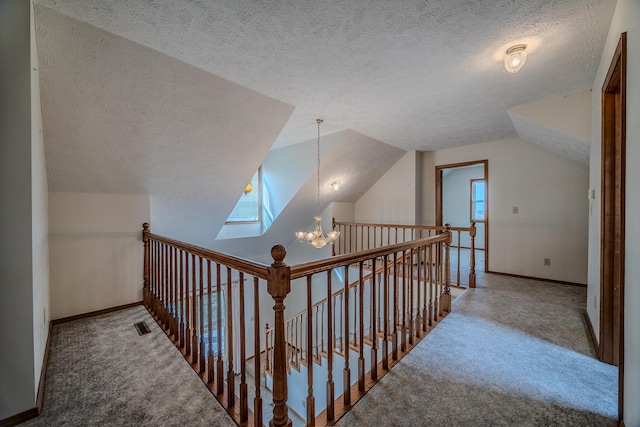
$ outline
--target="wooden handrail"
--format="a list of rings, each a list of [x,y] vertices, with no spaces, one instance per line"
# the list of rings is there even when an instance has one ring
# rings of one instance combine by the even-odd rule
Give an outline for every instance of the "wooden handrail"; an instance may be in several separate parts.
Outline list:
[[[329,268],[335,268],[342,267],[379,257],[421,246],[428,246],[440,242],[445,242],[450,240],[450,234],[445,233],[435,236],[426,238],[362,251],[350,254],[338,255],[325,259],[300,264],[291,267],[291,280],[325,271]]]
[[[267,271],[268,265],[215,251],[179,241],[155,234],[151,233],[148,228],[143,231],[143,239],[151,239],[189,253],[207,260],[228,266],[238,271],[246,273],[264,280],[267,280]]]

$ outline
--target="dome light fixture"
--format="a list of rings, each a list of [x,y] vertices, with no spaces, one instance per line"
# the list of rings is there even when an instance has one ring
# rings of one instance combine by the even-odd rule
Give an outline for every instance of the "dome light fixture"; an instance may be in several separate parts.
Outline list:
[[[335,180],[330,184],[330,188],[336,192],[340,190],[340,182],[339,180]]]
[[[506,52],[507,55],[504,62],[505,67],[507,71],[511,73],[515,73],[519,71],[524,65],[526,61],[526,51],[525,53],[526,45],[524,44],[519,44],[510,47]]]

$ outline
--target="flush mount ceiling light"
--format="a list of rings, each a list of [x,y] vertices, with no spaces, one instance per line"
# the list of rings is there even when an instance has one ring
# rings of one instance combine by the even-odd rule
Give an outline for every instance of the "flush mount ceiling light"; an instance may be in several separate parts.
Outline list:
[[[335,191],[339,191],[340,189],[340,182],[339,180],[335,180],[330,184],[330,188]]]
[[[516,73],[522,68],[526,61],[526,51],[525,53],[526,45],[524,44],[519,44],[511,47],[505,51],[507,55],[504,62],[506,70],[511,73]]]
[[[317,147],[317,210],[318,214],[315,218],[316,222],[315,230],[310,232],[298,231],[295,234],[301,243],[302,242],[306,241],[311,245],[319,249],[323,247],[328,243],[333,244],[338,238],[341,232],[332,230],[325,236],[322,231],[321,222],[322,218],[320,215],[320,204],[319,200],[320,196],[320,124],[323,123],[323,119],[316,119],[318,128]]]

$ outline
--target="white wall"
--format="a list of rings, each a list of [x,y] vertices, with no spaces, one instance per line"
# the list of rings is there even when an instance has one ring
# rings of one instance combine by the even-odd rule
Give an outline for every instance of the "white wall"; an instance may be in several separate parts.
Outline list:
[[[636,166],[640,161],[640,123],[637,119],[640,115],[640,82],[637,78],[640,72],[640,2],[636,0],[619,0],[614,15],[593,87],[592,145],[590,159],[590,187],[596,190],[596,198],[592,204],[592,214],[589,218],[589,238],[588,313],[595,330],[599,330],[600,254],[600,204],[601,158],[600,144],[601,126],[601,89],[621,33],[627,31],[627,52],[626,144],[626,177],[625,272],[624,367],[624,421],[626,426],[640,426],[640,335],[640,262],[640,247],[637,243],[640,239],[640,227],[637,220],[640,216],[640,196],[637,185],[640,180],[640,171]]]
[[[340,222],[354,222],[355,218],[355,203],[349,202],[333,202],[330,206],[332,213],[333,218]]]
[[[48,189],[42,126],[42,113],[41,109],[38,64],[35,36],[35,29],[33,11],[33,3],[30,2],[30,22],[32,23],[30,33],[31,55],[31,170],[32,192],[32,260],[33,294],[33,311],[34,369],[35,374],[34,385],[37,392],[44,359],[48,335],[50,310],[48,218]]]
[[[586,283],[587,271],[587,244],[588,206],[587,202],[588,170],[584,166],[537,146],[518,139],[509,139],[442,150],[434,152],[434,165],[443,165],[488,159],[489,271],[500,272],[577,283]],[[436,185],[429,181],[430,174],[426,173],[423,186]],[[543,266],[544,257],[551,259],[551,266]],[[519,207],[517,216],[511,213],[514,206]]]
[[[36,357],[34,347],[34,315],[33,311],[34,291],[33,273],[34,268],[32,226],[32,199],[31,114],[30,19],[30,2],[22,1],[0,1],[0,55],[3,59],[0,77],[0,179],[0,343],[0,420],[34,408],[36,401],[36,384],[39,373],[34,371]]]
[[[410,225],[415,225],[417,220],[416,211],[416,161],[417,153],[412,151],[407,153],[355,203],[355,222],[390,223]]]
[[[52,318],[57,319],[141,301],[143,284],[143,248],[141,236],[142,224],[149,221],[149,195],[137,195],[72,193],[59,193],[53,192],[49,194],[50,268]]]
[[[436,223],[435,212],[435,158],[435,152],[422,152],[420,158],[421,164],[419,165],[420,169],[420,180],[418,184],[418,190],[421,194],[419,224],[422,225],[433,225]]]

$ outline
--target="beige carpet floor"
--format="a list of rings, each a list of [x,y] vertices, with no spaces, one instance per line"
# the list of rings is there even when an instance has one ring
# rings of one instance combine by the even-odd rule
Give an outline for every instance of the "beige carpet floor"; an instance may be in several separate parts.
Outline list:
[[[478,288],[468,290],[454,300],[453,312],[337,423],[344,426],[615,426],[617,403],[617,368],[596,361],[584,319],[586,288],[492,275],[478,274]],[[235,424],[142,306],[58,325],[53,328],[43,413],[23,426],[226,426]],[[146,321],[152,333],[139,336],[133,324]],[[270,420],[270,402],[265,401],[265,419]]]

